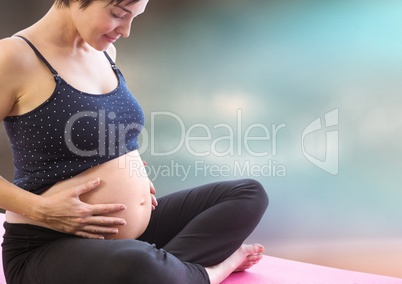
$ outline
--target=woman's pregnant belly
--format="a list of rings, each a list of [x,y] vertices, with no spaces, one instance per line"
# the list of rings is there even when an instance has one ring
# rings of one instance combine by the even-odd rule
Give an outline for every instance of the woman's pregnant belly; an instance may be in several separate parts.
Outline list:
[[[118,227],[119,231],[117,234],[103,236],[108,239],[114,239],[137,238],[144,232],[148,224],[152,210],[152,205],[149,180],[147,176],[143,163],[137,151],[134,151],[120,157],[95,167],[89,169],[67,180],[61,181],[42,194],[42,196],[50,196],[60,191],[74,187],[96,178],[100,178],[101,182],[97,188],[89,192],[82,195],[80,199],[84,202],[91,204],[103,204],[116,203],[126,205],[126,210],[107,215],[125,219],[126,225]],[[47,227],[47,225],[30,219],[24,216],[7,211],[7,221],[11,223],[27,223]]]

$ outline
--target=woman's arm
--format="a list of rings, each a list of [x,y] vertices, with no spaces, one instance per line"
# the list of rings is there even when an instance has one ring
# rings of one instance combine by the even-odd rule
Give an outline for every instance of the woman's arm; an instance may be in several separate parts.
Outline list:
[[[0,177],[0,208],[20,214],[47,224],[56,230],[84,237],[93,238],[104,238],[99,234],[117,232],[115,226],[124,224],[126,222],[119,218],[101,216],[110,213],[118,212],[125,209],[125,206],[121,204],[100,204],[92,205],[81,202],[79,197],[84,193],[92,190],[98,186],[100,181],[90,181],[84,184],[48,197],[36,195],[19,188],[11,183]],[[15,40],[7,39],[5,40],[0,40],[0,123],[15,107],[22,107],[18,105],[23,94],[24,74],[28,74],[29,64],[20,55],[22,51]]]
[[[81,201],[79,196],[96,188],[100,183],[99,179],[93,180],[51,196],[45,197],[33,194],[15,186],[0,176],[0,208],[20,214],[41,222],[45,223],[55,230],[64,232],[87,238],[98,238],[103,239],[102,234],[112,234],[117,233],[117,228],[113,227],[126,224],[124,220],[120,218],[101,216],[110,213],[118,212],[125,209],[125,206],[120,204],[102,204],[90,205]]]

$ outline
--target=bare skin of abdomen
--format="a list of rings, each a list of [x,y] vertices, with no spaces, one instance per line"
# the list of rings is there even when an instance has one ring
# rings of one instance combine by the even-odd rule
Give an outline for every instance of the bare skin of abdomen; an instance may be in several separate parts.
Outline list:
[[[100,177],[101,184],[97,188],[85,194],[81,195],[80,199],[84,202],[91,204],[106,204],[111,203],[124,204],[126,209],[117,213],[107,215],[122,218],[126,221],[126,225],[118,227],[119,233],[103,236],[107,239],[131,239],[139,237],[145,230],[148,224],[152,210],[152,203],[150,189],[150,184],[142,161],[137,151],[134,151],[115,159],[89,169],[67,180],[61,181],[42,194],[42,196],[49,196],[59,191],[71,188]],[[31,219],[19,214],[7,211],[7,222],[12,223],[26,223],[45,227],[49,227],[45,224]]]

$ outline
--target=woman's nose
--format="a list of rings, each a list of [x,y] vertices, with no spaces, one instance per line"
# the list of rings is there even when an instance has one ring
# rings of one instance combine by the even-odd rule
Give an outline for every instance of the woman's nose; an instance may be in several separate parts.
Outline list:
[[[120,26],[119,27],[117,31],[122,37],[127,38],[130,36],[131,26],[131,22],[127,22],[129,23],[125,23]]]

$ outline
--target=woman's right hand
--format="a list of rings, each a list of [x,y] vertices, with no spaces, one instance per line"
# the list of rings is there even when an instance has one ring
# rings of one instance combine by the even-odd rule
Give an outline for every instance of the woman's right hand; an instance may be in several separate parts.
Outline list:
[[[93,205],[85,203],[80,200],[80,196],[96,188],[100,185],[100,179],[98,178],[67,190],[64,190],[48,196],[43,196],[41,205],[35,219],[46,224],[53,229],[62,232],[76,235],[85,238],[104,239],[103,234],[116,234],[119,230],[115,227],[127,224],[125,220],[120,218],[105,216],[106,214],[118,212],[126,209],[125,205],[121,204],[95,204]]]

